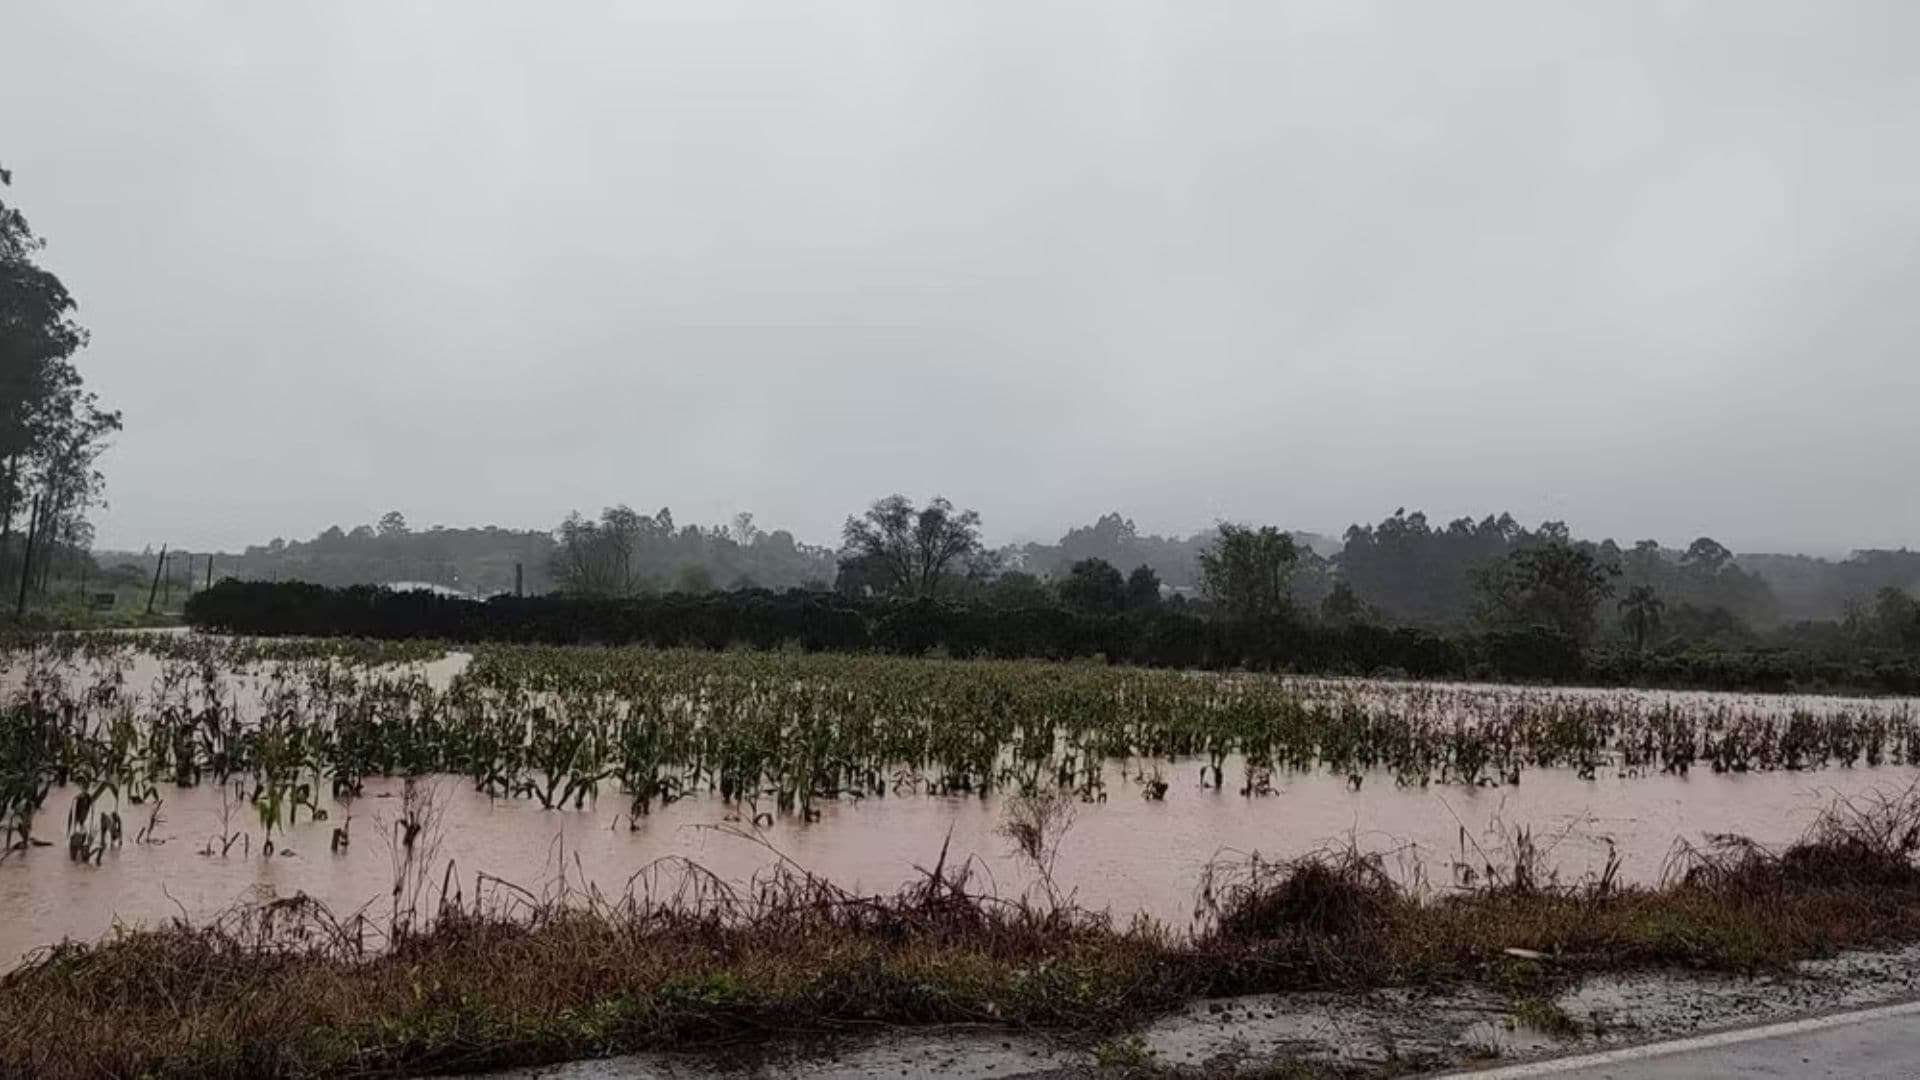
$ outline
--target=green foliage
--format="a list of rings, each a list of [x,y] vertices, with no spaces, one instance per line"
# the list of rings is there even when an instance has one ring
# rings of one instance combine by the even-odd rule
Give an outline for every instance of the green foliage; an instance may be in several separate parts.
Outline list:
[[[1015,570],[1002,573],[984,585],[979,594],[983,601],[994,606],[1010,608],[1045,608],[1054,602],[1054,595],[1046,583],[1035,575],[1024,571]]]
[[[1510,1010],[1510,1014],[1514,1023],[1521,1027],[1560,1039],[1578,1038],[1583,1032],[1583,1027],[1561,1006],[1550,998],[1534,995],[1526,995],[1515,1000]]]
[[[516,564],[521,568],[523,587],[537,593],[554,588],[548,569],[555,550],[555,536],[544,530],[518,530],[495,527],[414,529],[395,511],[384,514],[378,526],[360,526],[347,530],[332,526],[308,540],[278,540],[248,547],[238,554],[220,554],[216,560],[216,578],[305,582],[330,586],[370,585],[394,582],[429,583],[481,596],[514,590]]]
[[[874,600],[816,591],[652,595],[620,600],[549,596],[475,601],[426,593],[226,580],[188,599],[186,617],[196,627],[225,633],[427,639],[472,642],[635,643],[720,649],[742,644],[759,648],[916,654],[938,649],[949,655],[1065,659],[1096,656],[1143,665],[1365,674],[1387,672],[1417,678],[1503,678],[1726,689],[1871,691],[1890,694],[1920,692],[1920,656],[1863,644],[1836,631],[1831,641],[1815,637],[1780,646],[1661,648],[1639,653],[1598,645],[1587,648],[1550,626],[1451,635],[1366,621],[1316,624],[1299,619],[1211,619],[1179,604],[1112,614],[1073,611],[1051,603],[1029,606],[1001,603],[990,589],[968,602]]]
[[[17,208],[0,201],[0,590],[11,603],[23,572],[44,591],[48,572],[61,560],[71,562],[91,544],[92,532],[85,515],[104,489],[104,477],[93,467],[111,435],[121,429],[121,415],[101,408],[95,395],[87,389],[72,359],[87,342],[87,333],[72,318],[76,303],[58,277],[35,262],[44,245]],[[11,183],[11,175],[0,168],[0,188]],[[15,529],[24,516],[25,536]]]
[[[1335,582],[1321,604],[1320,613],[1322,620],[1330,625],[1341,626],[1364,622],[1378,621],[1378,612],[1360,600],[1350,584],[1343,579]]]
[[[1648,585],[1636,585],[1631,588],[1626,596],[1618,603],[1624,622],[1636,650],[1644,650],[1649,639],[1658,628],[1665,605]]]
[[[1202,589],[1208,598],[1234,618],[1275,618],[1289,610],[1291,579],[1302,554],[1291,536],[1270,525],[1256,529],[1224,522],[1218,528],[1217,538],[1200,556]]]
[[[1741,568],[1728,549],[1709,537],[1699,537],[1680,553],[1668,552],[1653,540],[1642,540],[1620,556],[1621,580],[1630,595],[1634,589],[1649,588],[1664,604],[1677,610],[1684,605],[1700,612],[1723,610],[1735,620],[1747,624],[1772,622],[1778,607],[1766,580]],[[1674,621],[1680,624],[1692,621],[1684,618]],[[1631,638],[1633,631],[1622,623]]]
[[[1422,512],[1407,513],[1403,508],[1376,525],[1350,527],[1337,560],[1341,577],[1361,601],[1378,609],[1385,619],[1421,625],[1458,625],[1467,623],[1475,609],[1474,570],[1500,558],[1535,538],[1506,513],[1477,521],[1462,517],[1436,530]]]
[[[1065,579],[1060,582],[1058,588],[1061,600],[1069,607],[1084,611],[1116,612],[1127,608],[1129,596],[1128,583],[1117,569],[1105,561],[1097,558],[1076,562]]]
[[[1480,617],[1486,624],[1497,627],[1547,626],[1583,645],[1592,640],[1597,629],[1597,608],[1614,591],[1611,579],[1619,574],[1618,568],[1601,562],[1590,551],[1558,538],[1518,549],[1480,569],[1475,577],[1481,600]]]
[[[1704,703],[1680,710],[1634,695],[1571,695],[1234,674],[1229,678],[1116,666],[801,653],[484,645],[444,687],[401,665],[439,657],[442,644],[87,634],[14,642],[4,657],[22,670],[26,688],[0,707],[0,807],[18,843],[52,784],[88,792],[87,808],[69,828],[88,853],[117,838],[106,815],[163,783],[233,785],[256,810],[264,840],[276,841],[301,812],[318,819],[323,795],[352,796],[370,776],[462,775],[487,795],[575,809],[617,790],[630,815],[701,793],[762,813],[810,819],[827,799],[1002,792],[1028,796],[1031,848],[1040,860],[1061,828],[1056,812],[1126,782],[1155,798],[1146,769],[1108,769],[1115,762],[1202,763],[1211,787],[1229,786],[1221,767],[1241,761],[1240,796],[1265,797],[1279,772],[1325,770],[1343,778],[1385,772],[1399,785],[1519,783],[1526,769],[1567,768],[1590,777],[1604,765],[1629,775],[1703,767],[1732,771],[1914,763],[1920,733],[1894,709],[1870,703],[1817,715],[1728,709]],[[1565,639],[1529,629],[1486,641],[1487,659],[1519,674],[1552,673]],[[131,708],[121,695],[126,662],[138,652],[163,659],[152,695]],[[263,689],[257,715],[243,716],[225,678],[244,673]],[[1326,909],[1315,892],[1286,910]]]
[[[1909,650],[1920,650],[1920,600],[1896,587],[1888,586],[1882,588],[1876,595],[1873,607],[1871,633],[1875,639],[1892,647]]]
[[[1054,544],[1028,543],[1009,553],[1026,569],[1038,575],[1059,579],[1075,564],[1087,559],[1100,559],[1116,567],[1144,567],[1153,574],[1157,582],[1178,590],[1196,590],[1200,585],[1200,554],[1217,538],[1215,531],[1201,531],[1185,537],[1147,534],[1140,532],[1134,521],[1117,512],[1103,514],[1093,524],[1071,528]],[[1314,533],[1293,532],[1296,545],[1307,550],[1332,542]]]
[[[1127,578],[1124,604],[1127,608],[1135,610],[1148,610],[1160,606],[1162,584],[1157,573],[1149,566],[1143,564],[1135,568]]]
[[[714,585],[711,574],[704,565],[697,563],[686,563],[675,574],[672,587],[675,591],[697,595],[714,591]]]

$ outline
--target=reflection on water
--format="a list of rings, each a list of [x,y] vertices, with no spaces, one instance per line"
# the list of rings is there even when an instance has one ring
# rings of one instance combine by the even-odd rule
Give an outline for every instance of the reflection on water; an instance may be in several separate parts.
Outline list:
[[[1793,840],[1834,798],[1900,792],[1920,778],[1917,768],[1835,769],[1809,773],[1578,778],[1560,769],[1528,772],[1519,786],[1396,788],[1387,776],[1370,777],[1357,792],[1341,776],[1276,776],[1276,794],[1254,798],[1200,787],[1198,764],[1168,767],[1165,801],[1143,800],[1139,784],[1110,772],[1108,802],[1082,805],[1060,848],[1055,878],[1083,904],[1126,917],[1143,912],[1177,927],[1188,926],[1198,874],[1212,856],[1233,850],[1281,858],[1348,841],[1386,853],[1395,872],[1445,887],[1455,860],[1504,862],[1514,827],[1526,826],[1565,880],[1598,872],[1616,849],[1626,880],[1656,881],[1675,840],[1731,831],[1771,844]],[[163,789],[154,844],[133,842],[153,808],[125,806],[127,841],[96,866],[72,863],[61,845],[13,854],[0,868],[0,969],[33,948],[67,937],[94,939],[119,922],[151,924],[183,914],[200,920],[238,902],[307,892],[339,911],[384,912],[393,883],[388,848],[381,840],[400,813],[400,781],[369,781],[365,798],[330,806],[331,821],[299,822],[281,842],[286,853],[264,858],[251,806],[233,799],[224,828],[219,788]],[[766,847],[706,826],[746,827],[716,798],[689,799],[657,810],[630,829],[623,798],[609,797],[583,811],[548,811],[527,800],[490,800],[457,776],[434,783],[446,809],[440,861],[451,860],[470,893],[478,872],[536,888],[555,879],[563,862],[571,881],[617,892],[634,873],[661,856],[684,856],[742,883],[776,858]],[[1038,884],[996,830],[1003,820],[997,798],[909,796],[826,803],[818,823],[781,819],[760,835],[807,869],[861,891],[890,891],[933,863],[951,834],[951,858],[975,856],[1002,895],[1018,895]],[[253,834],[224,858],[202,852],[225,831]],[[70,794],[58,791],[45,809],[43,835],[58,828]],[[331,831],[350,815],[352,844],[343,854],[329,853]]]

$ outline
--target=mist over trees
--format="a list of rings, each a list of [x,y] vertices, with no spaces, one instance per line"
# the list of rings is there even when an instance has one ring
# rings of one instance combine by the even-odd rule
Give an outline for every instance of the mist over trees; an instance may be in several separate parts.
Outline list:
[[[220,576],[339,585],[422,581],[485,597],[514,590],[517,564],[527,593],[611,598],[749,590],[834,592],[860,601],[968,603],[1015,612],[1050,608],[1092,615],[1133,615],[1171,605],[1201,617],[1341,627],[1417,628],[1447,635],[1545,630],[1581,648],[1609,645],[1637,653],[1686,647],[1749,648],[1792,641],[1834,649],[1914,647],[1920,554],[1869,550],[1839,562],[1775,556],[1739,556],[1709,536],[1678,545],[1578,538],[1563,521],[1524,526],[1507,513],[1434,524],[1423,512],[1398,510],[1376,523],[1352,526],[1341,543],[1275,526],[1226,523],[1181,539],[1145,535],[1118,512],[1066,531],[1057,543],[987,547],[980,512],[936,497],[923,504],[892,494],[847,517],[838,549],[804,544],[784,530],[765,531],[746,513],[721,526],[682,525],[664,508],[650,515],[617,504],[592,518],[572,513],[553,530],[413,528],[398,510],[369,525],[330,528],[308,542],[275,542],[216,560]],[[1767,574],[1783,570],[1788,581],[1783,599]]]
[[[307,541],[278,538],[235,554],[214,555],[215,577],[270,581],[301,581],[331,586],[409,582],[427,584],[482,596],[514,589],[516,564],[521,565],[526,591],[543,592],[552,588],[546,569],[554,547],[553,535],[543,530],[515,530],[490,526],[479,528],[412,527],[400,511],[390,511],[372,525],[331,526]]]
[[[214,559],[217,575],[242,579],[300,581],[332,586],[405,583],[429,584],[482,597],[515,591],[516,583],[529,595],[556,591],[595,596],[621,597],[672,591],[702,592],[715,589],[829,587],[836,569],[831,550],[798,543],[787,530],[762,531],[747,513],[722,526],[678,525],[667,507],[648,516],[623,504],[605,508],[596,519],[574,512],[551,531],[484,528],[411,527],[401,511],[389,511],[374,525],[332,526],[308,541],[278,540]]]
[[[73,357],[87,344],[87,332],[73,319],[77,304],[59,278],[34,260],[45,245],[20,210],[0,198],[0,591],[11,602],[23,583],[44,591],[50,578],[91,570],[87,553],[93,538],[86,512],[102,497],[104,478],[94,465],[111,435],[121,429],[121,414],[102,408],[95,394],[86,389]],[[0,168],[0,190],[11,184],[11,174]]]
[[[737,515],[729,525],[706,528],[695,525],[677,525],[668,507],[650,515],[638,514],[625,504],[605,509],[596,521],[574,512],[557,529],[549,569],[553,586],[557,591],[590,596],[628,596],[667,591],[698,593],[716,589],[827,587],[834,577],[834,559],[827,549],[801,544],[787,530],[762,531],[747,512]]]
[[[1786,622],[1844,619],[1871,600],[1881,589],[1890,587],[1910,594],[1920,592],[1920,551],[1873,549],[1858,550],[1842,561],[1787,554],[1741,554],[1734,557],[1738,567],[1764,580],[1774,599],[1778,618]]]
[[[1542,626],[1550,628],[1583,647],[1592,643],[1598,631],[1601,604],[1614,594],[1613,579],[1621,573],[1617,565],[1602,561],[1591,547],[1576,546],[1560,535],[1552,535],[1474,568],[1478,620],[1493,628],[1520,629]]]
[[[1201,586],[1201,553],[1216,539],[1216,530],[1208,528],[1180,538],[1141,533],[1132,519],[1115,512],[1103,515],[1090,524],[1069,529],[1056,544],[1029,543],[1005,549],[1001,555],[1006,565],[1041,577],[1056,578],[1068,572],[1073,565],[1087,559],[1099,559],[1119,568],[1149,567],[1163,584],[1177,592],[1197,594]],[[1308,552],[1324,554],[1337,549],[1337,542],[1311,532],[1290,532],[1296,546]]]

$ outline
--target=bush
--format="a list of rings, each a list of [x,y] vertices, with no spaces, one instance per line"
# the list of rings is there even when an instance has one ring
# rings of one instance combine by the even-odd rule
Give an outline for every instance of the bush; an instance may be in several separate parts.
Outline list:
[[[1450,636],[1421,628],[1310,624],[1290,618],[1216,619],[1175,607],[1117,612],[1079,611],[1055,605],[1012,606],[934,600],[890,601],[803,590],[657,594],[618,599],[554,595],[477,600],[367,586],[332,588],[309,584],[226,580],[189,598],[185,617],[201,630],[264,636],[294,635],[552,644],[643,644],[658,647],[753,648],[1064,660],[1102,657],[1113,663],[1216,670],[1241,669],[1368,676],[1390,673],[1425,679],[1465,678],[1778,691],[1809,689],[1909,693],[1920,691],[1920,658],[1884,652],[1847,657],[1804,649],[1709,649],[1641,654],[1618,649],[1583,650],[1567,635],[1542,627]]]

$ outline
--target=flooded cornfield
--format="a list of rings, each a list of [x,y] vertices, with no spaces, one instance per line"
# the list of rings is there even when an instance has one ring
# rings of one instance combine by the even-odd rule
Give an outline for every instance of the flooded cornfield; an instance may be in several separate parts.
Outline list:
[[[1194,674],[1079,665],[762,653],[493,647],[453,654],[431,644],[147,637],[61,637],[7,655],[1,750],[0,965],[65,937],[93,939],[121,924],[208,919],[237,904],[307,893],[339,913],[383,914],[427,891],[597,889],[612,895],[682,859],[742,885],[784,863],[860,891],[891,892],[940,860],[967,860],[1000,896],[1041,896],[1186,927],[1208,862],[1254,851],[1271,860],[1347,844],[1377,854],[1402,882],[1435,890],[1480,883],[1525,856],[1562,877],[1660,881],[1676,844],[1728,833],[1787,843],[1837,800],[1872,801],[1916,782],[1915,701],[1620,691]],[[1049,806],[1044,858],[1017,843],[1015,824],[1042,798]]]

